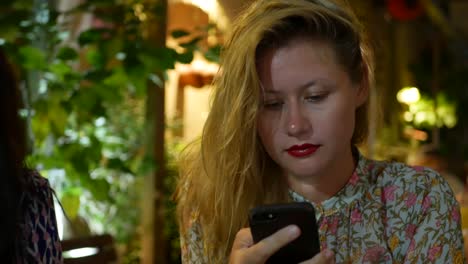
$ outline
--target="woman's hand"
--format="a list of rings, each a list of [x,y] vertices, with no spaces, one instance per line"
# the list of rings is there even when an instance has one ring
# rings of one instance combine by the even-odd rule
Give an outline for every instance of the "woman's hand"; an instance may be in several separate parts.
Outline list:
[[[242,228],[237,234],[232,247],[229,263],[232,264],[264,264],[268,258],[281,248],[298,237],[300,234],[300,229],[296,226],[292,225],[281,229],[272,235],[262,240],[256,244],[254,244],[250,229],[251,228]],[[311,259],[301,263],[302,264],[334,263],[334,254],[327,250],[322,252]]]
[[[335,263],[334,256],[333,252],[327,249],[325,249],[311,259],[300,263],[301,264],[323,264],[327,263],[329,264],[333,264]]]

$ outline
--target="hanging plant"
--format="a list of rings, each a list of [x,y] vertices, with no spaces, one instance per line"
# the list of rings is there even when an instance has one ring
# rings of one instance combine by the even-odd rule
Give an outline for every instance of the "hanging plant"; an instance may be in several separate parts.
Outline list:
[[[113,234],[119,242],[125,242],[137,232],[139,214],[138,199],[142,176],[157,165],[144,158],[145,102],[148,82],[159,86],[165,81],[154,73],[174,68],[175,62],[188,63],[192,60],[195,43],[181,52],[168,48],[157,48],[142,35],[143,13],[161,14],[160,6],[144,4],[148,1],[133,0],[125,2],[114,0],[87,1],[74,9],[63,12],[56,10],[51,0],[2,1],[0,7],[4,12],[0,12],[0,44],[18,68],[26,108],[20,113],[29,123],[30,153],[28,160],[29,165],[37,169],[50,180],[70,217],[86,216],[95,232],[107,232]],[[70,40],[69,18],[83,14],[95,16],[95,24]]]

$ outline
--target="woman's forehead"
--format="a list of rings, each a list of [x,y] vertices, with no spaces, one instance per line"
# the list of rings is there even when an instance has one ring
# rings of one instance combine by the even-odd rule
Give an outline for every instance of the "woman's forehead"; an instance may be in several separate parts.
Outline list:
[[[316,38],[300,37],[296,37],[286,42],[280,46],[272,47],[268,48],[261,53],[257,59],[257,68],[261,65],[274,63],[274,60],[280,58],[289,57],[292,52],[302,52],[304,56],[312,54],[315,58],[323,63],[329,63],[331,62],[336,63],[337,54],[334,47],[330,41],[315,39]]]
[[[329,44],[322,42],[316,42],[299,40],[297,41],[291,42],[286,46],[269,50],[257,61],[257,70],[260,79],[265,82],[268,79],[292,78],[294,82],[294,79],[302,76],[310,76],[314,79],[319,79],[323,76],[341,69],[336,60],[336,54]],[[310,82],[311,80],[306,81]]]

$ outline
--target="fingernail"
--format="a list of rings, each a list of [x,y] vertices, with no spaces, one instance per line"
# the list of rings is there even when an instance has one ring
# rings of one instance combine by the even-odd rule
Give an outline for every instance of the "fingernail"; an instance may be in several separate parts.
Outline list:
[[[288,230],[289,236],[292,238],[294,238],[298,236],[300,231],[298,227],[294,225],[290,226],[289,225]]]

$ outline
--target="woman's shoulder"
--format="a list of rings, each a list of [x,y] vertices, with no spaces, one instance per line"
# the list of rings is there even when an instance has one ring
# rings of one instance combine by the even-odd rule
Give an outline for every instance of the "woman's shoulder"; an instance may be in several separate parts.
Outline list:
[[[369,172],[375,184],[385,190],[393,190],[405,193],[437,193],[440,195],[447,195],[453,198],[453,193],[446,179],[438,172],[428,167],[420,166],[411,166],[402,162],[392,161],[383,161],[367,160],[370,168]]]
[[[47,212],[54,211],[53,190],[50,185],[48,180],[40,175],[38,171],[32,170],[25,170],[26,185],[23,191],[21,202],[23,206],[23,210],[27,217],[33,217],[40,212],[44,216],[44,211]]]
[[[48,180],[40,174],[37,170],[27,169],[24,172],[25,176],[30,180],[29,182],[35,187],[41,189],[50,189],[50,186]]]
[[[390,226],[400,227],[402,219],[407,223],[418,225],[422,219],[434,219],[443,214],[453,216],[456,222],[459,217],[459,206],[451,188],[445,179],[436,171],[428,167],[416,166],[410,166],[401,162],[385,161],[371,161],[373,169],[369,171],[373,180],[368,189],[368,197],[372,204],[378,203],[380,207],[384,208],[387,213],[387,224]]]
[[[183,263],[208,263],[205,253],[204,247],[203,234],[198,211],[192,211],[185,217],[183,225],[180,230],[181,258],[182,256]]]
[[[53,196],[53,190],[50,185],[48,180],[42,176],[40,174],[38,171],[29,169],[24,171],[24,177],[26,182],[23,191],[23,199],[27,200],[31,203],[45,203],[49,206],[51,205]]]
[[[21,243],[24,248],[24,256],[25,262],[36,263],[38,259],[45,259],[51,263],[62,263],[61,247],[58,235],[58,229],[55,214],[53,196],[53,191],[47,179],[41,176],[37,171],[31,170],[26,170],[24,175],[26,180],[26,187],[23,193],[21,204],[22,210],[22,219],[20,225],[21,231]]]

